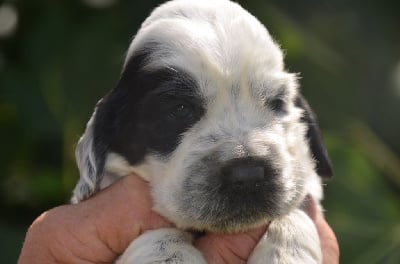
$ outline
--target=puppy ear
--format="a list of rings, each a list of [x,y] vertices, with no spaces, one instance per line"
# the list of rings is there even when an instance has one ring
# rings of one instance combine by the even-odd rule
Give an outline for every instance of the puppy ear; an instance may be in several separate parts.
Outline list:
[[[89,197],[97,191],[101,180],[101,171],[98,166],[97,161],[96,154],[93,141],[94,137],[93,131],[94,129],[94,123],[96,112],[96,110],[88,122],[84,133],[79,140],[75,150],[75,155],[77,164],[80,174],[80,178],[73,192],[73,195],[71,199],[71,203],[76,203]]]
[[[322,140],[320,130],[318,125],[316,116],[306,100],[301,94],[296,99],[296,106],[304,110],[301,120],[303,122],[307,125],[307,132],[306,136],[313,156],[316,161],[316,168],[318,175],[324,178],[331,178],[333,175],[333,171],[332,164]]]

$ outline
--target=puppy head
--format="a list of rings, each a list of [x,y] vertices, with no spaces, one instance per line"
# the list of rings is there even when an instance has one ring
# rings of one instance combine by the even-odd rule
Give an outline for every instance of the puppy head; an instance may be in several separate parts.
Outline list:
[[[306,183],[316,177],[315,168],[320,175],[329,176],[331,172],[329,159],[322,144],[314,116],[304,99],[298,94],[296,76],[285,71],[282,52],[259,21],[236,4],[225,0],[195,1],[174,0],[157,8],[143,24],[130,46],[122,74],[117,87],[100,101],[77,147],[76,155],[81,178],[74,192],[74,202],[85,199],[120,176],[135,172],[151,183],[155,210],[175,223],[178,227],[217,231],[233,231],[244,230],[285,214],[298,205],[307,193]]]

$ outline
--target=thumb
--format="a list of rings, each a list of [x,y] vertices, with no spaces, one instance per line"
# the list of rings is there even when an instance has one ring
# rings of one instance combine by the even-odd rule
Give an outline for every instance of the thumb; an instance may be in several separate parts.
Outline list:
[[[222,264],[225,263],[233,264],[238,263],[246,263],[251,253],[267,229],[267,225],[242,233],[234,234],[220,234],[210,233],[200,238],[195,242],[195,246],[202,252],[208,263]]]
[[[92,197],[80,203],[72,205],[66,205],[54,208],[44,213],[36,219],[29,229],[22,249],[18,263],[105,263],[111,263],[121,253],[126,249],[130,242],[147,230],[171,226],[171,224],[151,210],[152,201],[150,195],[148,184],[137,175],[126,176],[107,188],[102,190]]]
[[[122,253],[130,242],[147,230],[172,226],[166,220],[151,210],[152,206],[152,201],[148,184],[142,179],[136,175],[130,175],[122,178],[112,185],[98,193],[89,199],[75,206],[88,215],[89,221],[88,225],[92,225],[98,238],[112,250],[117,253]]]

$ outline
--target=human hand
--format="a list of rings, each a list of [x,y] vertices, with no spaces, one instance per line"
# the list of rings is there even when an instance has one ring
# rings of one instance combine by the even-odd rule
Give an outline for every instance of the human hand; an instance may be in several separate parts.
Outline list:
[[[319,235],[321,246],[323,258],[323,264],[335,264],[339,263],[339,247],[337,239],[333,231],[321,213],[317,210],[316,205],[314,200],[310,198],[311,199],[307,199],[306,210],[307,215],[311,218],[316,226]]]
[[[145,231],[165,227],[169,227],[173,225],[151,210],[152,204],[148,184],[138,176],[134,175],[124,177],[111,186],[99,192],[89,199],[73,205],[66,205],[54,208],[44,213],[36,219],[28,230],[19,259],[19,264],[30,263],[34,264],[59,263],[112,263],[128,246],[132,241]]]
[[[238,263],[245,263],[259,240],[265,232],[267,228],[264,226],[242,234],[228,235],[214,234],[210,234],[201,238],[196,243],[197,247],[201,250],[209,263],[217,264]],[[320,239],[323,258],[323,264],[335,264],[339,263],[339,249],[337,240],[335,234],[326,221],[321,213],[317,210],[315,202],[311,197],[306,200],[306,205],[305,210],[307,214],[313,221],[316,226]]]
[[[70,263],[111,263],[123,252],[132,241],[145,231],[173,225],[151,210],[151,198],[149,194],[148,185],[140,178],[134,175],[125,177],[108,188],[104,189],[93,197],[76,205],[67,205],[55,208],[43,214],[36,219],[28,231],[26,238],[19,260],[19,264],[30,263],[53,263],[57,262]],[[263,234],[268,227],[264,226],[244,233],[232,235],[208,234],[195,241],[195,246],[201,251],[209,263],[245,263],[247,259]],[[324,260],[324,264],[338,263],[338,252],[336,239],[331,229],[315,208],[315,204],[310,203],[309,214],[316,224],[322,241]]]

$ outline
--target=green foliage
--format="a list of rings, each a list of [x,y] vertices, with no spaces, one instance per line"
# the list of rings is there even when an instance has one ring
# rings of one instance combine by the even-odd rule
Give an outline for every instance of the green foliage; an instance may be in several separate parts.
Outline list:
[[[335,178],[326,183],[325,202],[326,216],[336,233],[340,242],[342,263],[400,263],[400,161],[400,127],[399,116],[400,74],[400,36],[398,32],[400,6],[398,1],[300,1],[286,1],[238,0],[241,4],[261,20],[287,53],[287,66],[290,71],[301,73],[302,90],[319,116],[325,140],[335,167]],[[0,247],[8,253],[0,256],[1,263],[14,263],[19,252],[24,232],[31,221],[45,209],[67,202],[78,175],[74,160],[74,145],[82,132],[96,102],[117,82],[125,51],[141,22],[160,1],[118,1],[106,8],[93,8],[78,0],[51,1],[11,0],[5,2],[17,10],[18,20],[16,31],[8,36],[0,36],[0,169],[0,207],[3,212],[0,217]]]
[[[400,260],[398,252],[400,245],[400,225],[398,219],[400,219],[400,209],[398,189],[391,188],[390,184],[365,153],[361,152],[359,146],[354,144],[354,140],[350,138],[345,139],[334,135],[327,135],[325,138],[334,162],[337,177],[326,185],[326,198],[325,205],[327,209],[326,216],[338,236],[341,248],[341,259],[343,263],[396,263]]]

